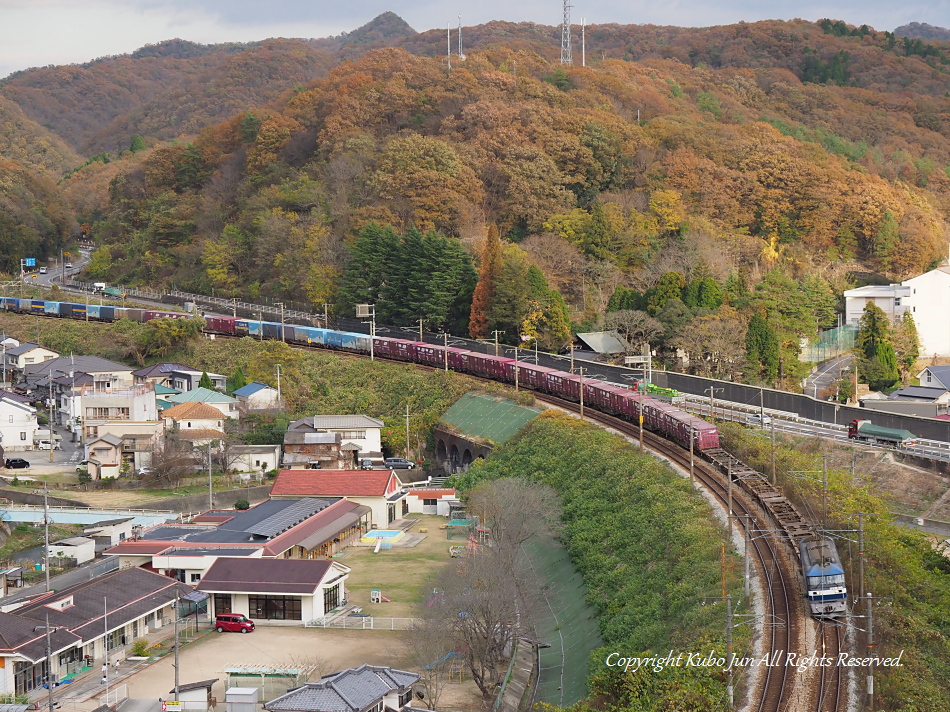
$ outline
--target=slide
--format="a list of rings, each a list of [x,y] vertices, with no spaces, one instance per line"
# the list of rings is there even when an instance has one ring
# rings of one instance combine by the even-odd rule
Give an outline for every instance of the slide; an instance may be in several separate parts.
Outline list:
[[[378,537],[377,536],[376,543],[374,550],[374,553],[378,553],[380,550],[382,542],[382,538]]]
[[[384,602],[391,602],[390,599],[384,596],[380,596],[381,600]]]

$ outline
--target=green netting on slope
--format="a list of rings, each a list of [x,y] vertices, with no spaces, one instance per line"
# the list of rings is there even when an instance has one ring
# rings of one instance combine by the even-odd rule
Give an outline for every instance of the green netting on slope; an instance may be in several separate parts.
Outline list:
[[[580,573],[576,570],[565,548],[552,538],[534,537],[523,545],[528,562],[543,583],[538,609],[538,620],[536,633],[538,640],[552,647],[540,649],[540,671],[536,701],[567,708],[587,695],[588,662],[591,651],[602,645],[596,612],[584,601],[587,591]]]
[[[503,398],[485,396],[468,393],[451,406],[442,417],[440,421],[451,426],[461,435],[498,444],[504,443],[542,411],[524,407]]]

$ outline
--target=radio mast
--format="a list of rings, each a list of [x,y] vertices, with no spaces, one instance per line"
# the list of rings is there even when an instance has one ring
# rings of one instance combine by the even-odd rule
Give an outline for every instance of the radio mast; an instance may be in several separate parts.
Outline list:
[[[570,10],[571,6],[568,0],[563,0],[563,14],[562,29],[561,52],[561,56],[560,60],[562,65],[572,65],[571,42],[571,33]]]
[[[462,29],[461,16],[459,13],[458,18],[458,55],[460,60],[464,60],[465,56],[462,50]]]
[[[450,23],[447,23],[447,60],[448,70],[451,71],[451,42]]]

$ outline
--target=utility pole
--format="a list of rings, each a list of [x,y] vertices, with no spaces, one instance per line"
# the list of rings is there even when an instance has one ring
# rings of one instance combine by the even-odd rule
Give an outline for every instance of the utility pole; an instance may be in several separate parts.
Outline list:
[[[444,358],[444,371],[447,372],[448,370],[448,339],[449,335],[447,332],[443,332],[444,342],[444,348],[443,352]]]
[[[771,484],[775,486],[777,482],[776,475],[776,469],[775,456],[776,452],[775,439],[775,427],[774,420],[770,423],[771,429]]]
[[[324,308],[323,315],[323,320],[324,328],[329,328],[328,317],[328,310],[329,304],[324,302],[323,307]]]
[[[731,542],[733,531],[733,508],[732,465],[730,461],[727,467],[728,502],[729,538]]]
[[[514,346],[515,354],[514,370],[515,376],[515,389],[517,393],[519,389],[519,368],[518,359],[519,353],[519,348],[516,344],[515,348]]]
[[[866,596],[868,628],[867,633],[867,642],[868,658],[873,658],[873,649],[875,645],[873,622],[873,594],[869,591]],[[872,663],[869,667],[867,678],[867,684],[868,710],[874,710],[874,667]]]
[[[279,302],[276,304],[280,307],[281,313],[281,341],[285,343],[285,339],[284,314],[285,305],[283,302]]]
[[[764,426],[765,422],[764,407],[764,389],[760,387],[760,424]]]
[[[280,370],[281,364],[276,364],[277,388],[277,393],[278,407],[281,407],[281,372]]]
[[[419,342],[421,343],[424,341],[423,336],[423,319],[419,319],[418,321],[419,327]]]
[[[640,386],[638,388],[638,411],[639,433],[639,449],[642,454],[643,451],[643,427],[644,423],[643,406],[643,392],[644,384],[641,380]]]
[[[108,614],[107,599],[104,595],[103,599],[104,607],[104,635],[103,639],[104,657],[104,680],[106,696],[106,702],[108,705],[109,699],[109,643]]]
[[[727,640],[726,651],[729,658],[728,662],[727,683],[728,705],[728,710],[734,710],[733,659],[733,649],[732,622],[733,616],[731,595],[726,595],[727,612],[726,621],[726,632]]]
[[[49,569],[50,559],[49,536],[49,521],[48,498],[48,483],[44,482],[44,560],[45,580],[46,592],[50,592],[50,574]]]
[[[580,416],[583,420],[584,416],[584,382],[583,378],[585,369],[583,368],[578,369],[579,377],[579,392],[580,412]]]
[[[586,31],[586,19],[582,17],[582,67],[586,67],[586,39],[585,35]]]
[[[405,416],[406,428],[406,459],[409,460],[410,440],[410,418],[409,405],[407,401],[406,406],[406,412]]]
[[[49,617],[47,612],[45,617],[46,667],[46,673],[48,692],[48,708],[49,712],[54,712],[53,688],[52,657]]]
[[[690,482],[694,483],[695,480],[694,475],[694,449],[695,433],[695,429],[691,425],[690,430]]]
[[[458,55],[460,60],[464,60],[465,56],[462,50],[462,29],[461,16],[459,13],[458,18]]]
[[[865,556],[864,545],[864,534],[863,519],[866,515],[863,513],[858,513],[858,560],[859,600],[863,600],[864,596],[864,560]]]
[[[709,392],[710,414],[710,418],[715,418],[715,411],[714,413],[715,406],[714,393],[718,391],[720,392],[724,389],[720,388],[715,388],[711,386],[705,390]]]
[[[208,441],[207,461],[207,465],[209,481],[209,511],[213,509],[213,484],[212,473],[211,450],[211,440]]]
[[[180,595],[176,590],[176,597],[174,613],[174,636],[175,640],[174,649],[175,659],[174,666],[175,673],[174,682],[174,697],[175,701],[179,701],[179,689],[180,685],[179,672],[180,667],[179,662],[179,607]]]
[[[358,304],[356,306],[357,318],[368,318],[370,322],[362,322],[370,324],[370,353],[371,361],[374,361],[374,342],[376,333],[375,318],[375,304]]]
[[[751,515],[743,515],[745,520],[744,535],[744,550],[743,554],[744,558],[744,594],[747,601],[750,596],[750,558],[749,553],[750,531],[753,521]]]
[[[450,22],[447,22],[447,63],[448,71],[451,72],[451,43]]]
[[[491,332],[494,336],[494,355],[497,357],[499,354],[499,335],[504,334],[506,331],[495,330]]]
[[[574,373],[574,353],[576,346],[573,341],[570,345],[570,373]]]

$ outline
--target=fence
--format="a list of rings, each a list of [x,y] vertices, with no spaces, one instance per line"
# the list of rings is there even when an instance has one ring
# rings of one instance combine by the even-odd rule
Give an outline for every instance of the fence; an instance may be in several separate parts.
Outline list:
[[[129,697],[127,684],[123,684],[117,685],[107,690],[105,695],[99,698],[100,705],[107,705],[111,707],[115,706]]]
[[[312,628],[334,628],[368,630],[411,630],[422,621],[414,618],[388,618],[364,616],[343,616],[330,619],[323,618],[310,621],[305,623],[305,627]]]
[[[841,326],[821,332],[817,342],[804,348],[800,356],[800,361],[818,363],[842,355],[854,348],[855,340],[859,325],[851,324]]]

